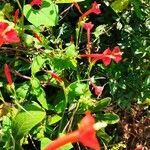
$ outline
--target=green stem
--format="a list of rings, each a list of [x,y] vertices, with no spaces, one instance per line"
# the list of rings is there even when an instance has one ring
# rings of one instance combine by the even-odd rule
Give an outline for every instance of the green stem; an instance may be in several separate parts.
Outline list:
[[[59,127],[58,134],[62,132],[63,133],[65,131],[62,131],[62,126],[65,113],[66,108],[68,103],[68,91],[67,93],[66,88],[64,84],[62,86],[64,92],[65,100],[65,104],[64,109],[62,113],[62,116]]]

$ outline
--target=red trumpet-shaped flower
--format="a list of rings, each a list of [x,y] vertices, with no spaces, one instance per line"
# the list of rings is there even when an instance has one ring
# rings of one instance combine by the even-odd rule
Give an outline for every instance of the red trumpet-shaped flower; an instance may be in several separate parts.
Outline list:
[[[93,63],[96,63],[99,59],[100,61],[101,59],[105,66],[109,65],[111,63],[111,59],[112,59],[117,63],[121,61],[122,60],[122,56],[123,52],[121,52],[119,47],[116,47],[111,51],[109,48],[107,49],[101,54],[83,54],[79,56],[84,57],[88,57],[92,58]]]
[[[90,82],[94,90],[95,95],[99,97],[101,96],[104,89],[104,86],[99,86],[95,85],[93,81],[92,82],[92,78]]]
[[[94,26],[95,25],[90,22],[87,23],[86,22],[83,26],[84,29],[87,30],[87,49],[90,49],[90,39],[91,31]]]
[[[12,85],[13,83],[11,75],[11,72],[9,66],[6,64],[4,64],[4,73],[6,78],[9,85]]]
[[[100,8],[99,10],[100,4],[97,4],[95,1],[92,5],[91,12],[95,14],[100,14],[101,12]]]
[[[18,36],[16,31],[9,26],[8,23],[2,22],[0,22],[0,46],[3,44],[12,43],[16,43],[20,42],[20,40]]]
[[[102,60],[105,65],[106,66],[110,64],[111,63],[111,59],[112,59],[117,63],[121,61],[122,59],[122,54],[124,53],[121,52],[119,47],[116,47],[111,51],[109,48],[107,49],[103,52],[103,56]]]
[[[38,6],[42,5],[42,1],[44,0],[32,0],[31,4],[30,2],[31,6],[37,5]]]
[[[80,142],[81,143],[85,146],[86,146],[93,149],[94,150],[100,150],[100,146],[98,141],[96,137],[96,133],[94,128],[95,120],[92,116],[90,112],[86,112],[86,116],[81,120],[79,127],[79,129],[67,134],[64,136],[60,137],[57,139],[51,142],[45,149],[46,150],[55,150],[68,143]]]
[[[92,5],[92,7],[81,16],[79,20],[81,21],[85,16],[86,18],[89,14],[93,13],[99,15],[97,14],[101,14],[101,12],[100,8],[99,8],[101,4],[97,4],[95,1]]]

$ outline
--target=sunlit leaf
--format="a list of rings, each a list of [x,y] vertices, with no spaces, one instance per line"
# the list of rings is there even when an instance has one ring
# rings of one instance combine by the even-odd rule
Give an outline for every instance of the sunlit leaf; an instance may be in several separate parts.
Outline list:
[[[23,10],[24,14],[28,21],[37,27],[41,25],[48,26],[46,27],[55,26],[57,24],[58,18],[58,6],[55,4],[50,0],[44,0],[41,7],[37,10],[33,8],[30,4],[25,5]]]
[[[112,9],[116,12],[118,13],[124,11],[122,10],[126,9],[129,3],[129,0],[115,0],[111,5]]]
[[[85,0],[56,0],[56,3],[72,3],[81,2]]]
[[[20,140],[24,136],[36,125],[42,121],[45,117],[46,113],[40,108],[40,106],[34,104],[30,104],[23,107],[27,110],[27,112],[23,111],[18,112],[18,113],[13,119],[12,126],[12,130],[13,136],[16,140]]]

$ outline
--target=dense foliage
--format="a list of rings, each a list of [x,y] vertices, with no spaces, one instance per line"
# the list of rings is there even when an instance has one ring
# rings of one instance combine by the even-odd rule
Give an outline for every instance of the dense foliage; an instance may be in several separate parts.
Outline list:
[[[0,0],[0,106],[0,149],[12,150],[29,149],[44,149],[53,140],[60,136],[68,137],[77,132],[79,135],[69,141],[70,143],[66,145],[62,144],[61,150],[75,149],[75,150],[91,148],[98,150],[100,146],[102,149],[118,150],[125,149],[138,150],[137,147],[148,149],[150,148],[149,142],[148,129],[149,120],[148,115],[148,108],[150,104],[150,78],[149,69],[150,47],[150,4],[149,0],[99,0],[95,1],[89,0]],[[92,129],[87,131],[87,128]]]

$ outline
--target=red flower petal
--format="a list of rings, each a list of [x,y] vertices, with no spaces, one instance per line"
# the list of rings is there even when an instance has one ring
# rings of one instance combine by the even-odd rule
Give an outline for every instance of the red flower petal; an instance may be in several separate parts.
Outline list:
[[[92,5],[91,12],[95,13],[96,14],[100,14],[101,12],[100,7],[99,9],[100,4],[97,4],[95,1]]]
[[[95,25],[91,23],[93,22],[87,22],[89,23],[85,23],[83,26],[84,29],[87,30],[91,30],[94,26]]]
[[[103,55],[111,55],[112,52],[111,51],[108,47],[103,53]]]
[[[111,51],[108,47],[103,53],[102,60],[102,61],[106,67],[108,65],[111,63],[111,57],[110,56],[112,52]]]
[[[0,36],[0,47],[4,42],[4,40],[2,36]]]
[[[104,88],[103,86],[95,86],[94,90],[95,94],[95,95],[100,96],[101,96]]]
[[[1,34],[5,31],[8,26],[8,23],[2,22],[0,22],[0,34]]]
[[[117,63],[122,60],[122,52],[121,52],[119,47],[115,47],[112,52],[112,56],[114,56],[114,58],[111,58]]]
[[[42,4],[42,0],[32,0],[31,4],[30,2],[31,6],[33,6],[35,5],[40,6]]]
[[[8,83],[10,85],[13,83],[11,75],[11,72],[9,67],[6,63],[4,66],[4,73]]]
[[[16,43],[20,42],[20,40],[18,36],[16,31],[13,29],[11,29],[5,33],[4,38],[4,39],[6,43]]]
[[[85,146],[86,146],[95,150],[100,150],[100,146],[98,141],[96,137],[96,133],[94,127],[95,120],[92,116],[90,112],[86,112],[86,116],[81,120],[79,130],[79,142],[80,142]]]
[[[106,56],[105,58],[105,55],[102,59],[102,61],[106,67],[107,66],[111,63],[111,58],[110,58]]]

